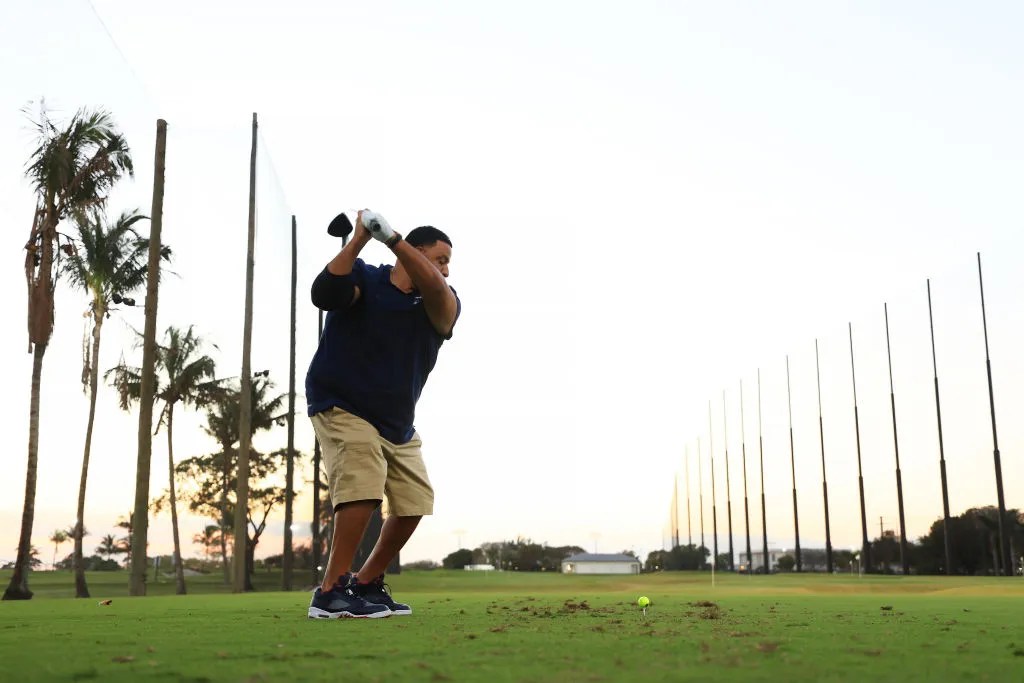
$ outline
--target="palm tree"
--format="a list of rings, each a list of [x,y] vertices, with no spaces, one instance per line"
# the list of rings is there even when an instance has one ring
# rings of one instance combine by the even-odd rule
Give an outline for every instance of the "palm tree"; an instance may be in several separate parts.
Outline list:
[[[108,225],[102,212],[95,210],[89,213],[77,215],[78,242],[81,248],[74,251],[64,264],[64,272],[73,287],[84,291],[90,298],[89,315],[92,320],[91,334],[84,339],[82,383],[90,392],[89,410],[78,498],[77,523],[81,524],[84,518],[85,498],[98,389],[99,355],[102,325],[112,310],[111,304],[134,305],[134,300],[126,296],[145,284],[148,259],[148,240],[138,235],[132,225],[145,218],[136,211],[124,212],[113,225]],[[76,597],[89,597],[84,568],[82,543],[80,539],[75,542],[74,557]],[[161,251],[163,257],[169,260],[170,250],[165,246]]]
[[[108,559],[119,552],[116,539],[111,533],[103,537],[100,545],[96,547],[96,552]]]
[[[192,325],[184,333],[173,325],[166,330],[167,344],[157,346],[156,367],[157,371],[155,399],[164,403],[157,426],[157,433],[162,424],[167,425],[169,476],[169,502],[171,511],[176,577],[176,592],[181,595],[186,592],[179,537],[174,476],[173,439],[174,408],[178,404],[199,408],[207,406],[223,394],[223,380],[214,378],[216,364],[211,357],[200,353],[205,341],[194,334]],[[126,366],[122,363],[106,373],[107,377],[113,376],[113,383],[119,390],[122,409],[126,409],[140,398],[141,372],[139,368]]]
[[[117,541],[118,554],[125,554],[125,566],[129,568],[131,564],[132,542],[132,537],[134,517],[134,512],[132,511],[125,517],[120,517],[114,526],[126,530],[126,535]]]
[[[79,531],[79,525],[73,524],[67,527],[64,531],[68,539],[74,543],[77,539],[82,538],[90,534],[83,524],[80,529],[81,534]],[[68,569],[73,572],[75,567],[71,566]]]
[[[48,540],[53,543],[55,547],[54,551],[53,560],[51,566],[55,571],[56,567],[56,558],[59,546],[68,540],[68,534],[63,530],[54,530]]]
[[[41,566],[42,562],[39,558],[39,552],[38,548],[34,545],[30,545],[28,553],[29,561],[28,559],[29,569],[35,569]]]
[[[222,476],[222,485],[220,493],[221,527],[220,543],[225,585],[232,583],[227,558],[227,534],[235,526],[228,499],[237,453],[234,447],[239,439],[240,388],[234,384],[227,388],[225,393],[212,403],[206,412],[207,420],[204,430],[217,441],[221,448],[219,456]],[[251,384],[251,404],[250,437],[260,430],[267,430],[283,416],[278,414],[287,395],[282,394],[270,399],[267,394],[274,385],[264,373],[259,373]]]
[[[207,560],[208,561],[215,557],[217,552],[214,548],[219,545],[223,548],[220,537],[223,535],[223,527],[216,525],[206,525],[202,532],[193,535],[193,543],[202,547]]]
[[[113,185],[125,174],[133,175],[131,156],[125,139],[117,130],[110,115],[102,110],[79,110],[63,128],[51,119],[44,105],[34,123],[37,132],[35,149],[31,154],[26,174],[32,183],[36,196],[36,206],[29,238],[26,244],[25,270],[28,292],[28,315],[29,351],[34,354],[31,384],[29,440],[24,504],[15,569],[2,599],[31,599],[28,580],[38,461],[40,386],[42,361],[53,331],[55,283],[60,273],[59,263],[61,253],[73,253],[73,247],[67,242],[62,246],[57,228],[61,221],[75,213],[103,206]]]

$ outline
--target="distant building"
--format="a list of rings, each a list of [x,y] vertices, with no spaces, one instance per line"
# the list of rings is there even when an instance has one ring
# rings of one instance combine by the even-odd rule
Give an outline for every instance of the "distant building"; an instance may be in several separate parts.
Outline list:
[[[736,565],[739,572],[765,573],[765,568],[764,555],[763,551],[753,551],[751,554],[751,568],[746,567],[746,552],[742,553],[740,558],[741,562]],[[769,550],[768,557],[768,574],[778,570],[778,559],[783,556],[790,553],[778,550]]]
[[[464,566],[464,570],[471,571],[494,571],[495,567],[490,564],[468,564]]]
[[[579,553],[564,559],[561,565],[562,573],[571,574],[640,574],[641,564],[638,559],[629,555],[619,554],[601,554]]]

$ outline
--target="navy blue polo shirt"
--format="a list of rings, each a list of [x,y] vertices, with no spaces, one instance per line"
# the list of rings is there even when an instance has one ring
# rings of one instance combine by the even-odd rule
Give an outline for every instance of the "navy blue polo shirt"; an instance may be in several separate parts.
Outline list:
[[[350,307],[327,313],[323,332],[306,376],[306,397],[309,416],[337,407],[364,419],[374,426],[384,438],[396,444],[408,443],[414,433],[415,407],[429,374],[435,365],[439,349],[446,338],[437,332],[429,320],[422,298],[417,291],[405,294],[390,282],[391,266],[370,266],[357,258],[350,275],[362,293],[357,302]],[[456,296],[458,306],[456,320],[461,312],[461,303]]]

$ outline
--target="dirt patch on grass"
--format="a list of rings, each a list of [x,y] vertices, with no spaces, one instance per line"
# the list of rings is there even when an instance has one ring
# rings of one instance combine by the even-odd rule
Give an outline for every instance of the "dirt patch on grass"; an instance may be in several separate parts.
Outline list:
[[[710,620],[720,619],[722,616],[722,610],[717,605],[711,604],[713,606],[705,607],[699,615],[701,619]]]
[[[698,614],[699,618],[704,619],[719,619],[723,614],[723,612],[717,603],[706,601],[700,601],[688,603],[691,606],[701,608],[701,610]],[[687,612],[685,616],[691,616],[694,612]]]
[[[570,600],[566,600],[563,605],[560,611],[564,613],[573,613],[579,611],[587,611],[591,609],[590,606],[586,600],[577,603]]]

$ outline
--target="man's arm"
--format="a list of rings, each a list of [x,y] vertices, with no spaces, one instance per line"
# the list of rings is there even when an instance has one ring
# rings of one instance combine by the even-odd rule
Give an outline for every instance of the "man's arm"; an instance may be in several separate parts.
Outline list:
[[[313,304],[323,310],[334,310],[348,308],[356,302],[361,294],[360,288],[356,286],[351,276],[354,264],[362,250],[372,238],[363,225],[361,220],[357,219],[352,239],[345,246],[328,264],[325,270],[320,273],[313,283],[311,295]]]
[[[457,303],[455,295],[438,269],[415,247],[400,238],[391,248],[410,277],[423,298],[427,314],[435,330],[445,338],[450,337],[457,315]]]

